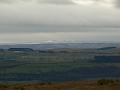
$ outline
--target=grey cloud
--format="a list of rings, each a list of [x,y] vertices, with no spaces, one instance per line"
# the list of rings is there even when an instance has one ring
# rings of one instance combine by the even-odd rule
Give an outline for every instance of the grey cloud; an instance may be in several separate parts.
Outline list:
[[[87,2],[87,1],[100,2],[105,2],[107,0],[0,0],[1,3],[9,3],[20,2],[24,2],[28,1],[29,2],[33,1],[36,2],[43,3],[56,4],[74,4],[74,1],[82,1]],[[119,0],[113,0],[118,2],[115,3],[119,2]]]
[[[7,3],[7,4],[20,2],[33,1],[31,0],[0,0],[0,3]]]
[[[94,1],[96,3],[102,3],[100,2],[105,3],[107,3],[112,2],[110,3],[114,6],[112,7],[120,8],[120,0],[91,0]]]
[[[23,2],[29,2],[33,1],[37,3],[42,3],[55,4],[72,4],[74,3],[70,0],[0,0],[1,3],[10,3]]]
[[[120,8],[120,0],[115,0],[114,3],[116,7]]]
[[[0,0],[1,3],[13,3],[20,2],[24,2],[28,1],[29,2],[33,1],[37,3],[39,2],[40,3],[55,4],[75,4],[74,1],[84,1],[82,2],[92,1],[95,3],[93,4],[101,2],[105,3],[107,3],[105,2],[109,0]],[[120,0],[111,0],[109,1],[113,1],[116,3],[113,3],[117,6],[119,6],[120,4]]]
[[[43,3],[56,4],[75,4],[70,0],[38,0],[38,2]]]
[[[93,1],[93,4],[106,3],[112,2],[110,3],[114,6],[112,7],[120,8],[120,0],[75,0],[76,1],[82,1],[86,2],[89,1]],[[75,4],[74,1],[74,0],[38,0],[38,2],[43,3],[56,4]]]
[[[0,3],[5,3],[3,4],[7,3],[8,4],[13,3],[26,2],[35,2],[40,4],[44,4],[42,3],[47,4],[56,4],[56,5],[60,4],[61,6],[61,4],[65,5],[74,4],[78,4],[74,2],[77,2],[75,1],[79,2],[80,1],[88,3],[86,2],[91,1],[93,2],[93,4],[105,3],[109,3],[108,2],[108,0],[4,0],[0,0]],[[120,6],[120,0],[109,0],[110,1],[112,1],[113,5],[113,6],[118,7]]]
[[[0,0],[1,3],[9,3],[13,2],[13,0],[9,1],[11,0]]]
[[[42,3],[46,3],[57,4],[70,4],[74,3],[74,0],[5,0],[0,0],[1,3],[7,3],[20,2],[24,2],[29,1],[29,2],[33,1]],[[107,0],[91,0],[89,1],[98,2],[103,2]],[[76,1],[85,1],[85,2],[90,0],[75,0]],[[118,0],[114,0],[117,1],[116,3],[120,1]]]

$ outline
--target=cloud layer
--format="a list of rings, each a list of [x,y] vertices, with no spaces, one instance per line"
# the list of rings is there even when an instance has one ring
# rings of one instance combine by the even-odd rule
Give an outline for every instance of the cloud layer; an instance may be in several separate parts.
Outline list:
[[[50,26],[48,25],[57,26],[97,26],[101,27],[108,26],[112,27],[119,26],[120,28],[120,18],[119,20],[120,13],[119,9],[113,8],[111,7],[109,8],[104,5],[109,5],[113,0],[20,0],[0,0],[3,3],[15,3],[13,4],[8,5],[4,4],[0,5],[0,25],[3,29],[3,25],[11,25],[16,26],[16,25],[20,26],[24,25],[22,26]],[[115,0],[114,1],[114,3],[118,4],[117,7],[119,7],[119,1]],[[69,5],[67,4],[71,4],[74,3],[79,4],[77,5]],[[97,5],[98,3],[105,6],[103,6]],[[42,3],[40,4],[42,5],[35,3],[37,2]],[[56,5],[48,5],[49,4],[58,4]],[[47,3],[47,5],[45,4],[46,5],[42,4],[43,3]],[[18,1],[19,3],[19,4],[17,3]],[[61,5],[62,3],[64,5]],[[109,4],[107,4],[108,2]],[[59,3],[60,5],[58,5]],[[94,3],[95,5],[93,5]]]
[[[1,3],[12,3],[25,2],[31,2],[42,3],[55,4],[72,4],[74,3],[70,0],[0,0]]]
[[[58,4],[56,5],[61,4],[77,4],[81,5],[81,4],[85,5],[92,4],[90,5],[97,4],[101,4],[108,5],[112,5],[118,7],[120,7],[120,0],[0,0],[1,3],[12,3],[25,2],[34,2],[39,3],[43,4],[41,3],[48,4]]]
[[[116,7],[120,7],[120,0],[115,0],[114,2]]]
[[[24,42],[29,41],[31,42],[48,41],[54,40],[55,41],[59,40],[64,41],[64,40],[83,41],[104,41],[102,40],[109,41],[119,41],[120,35],[119,26],[120,28],[120,10],[118,9],[117,8],[120,7],[120,0],[0,0],[0,42]]]
[[[36,0],[40,3],[44,3],[55,4],[72,4],[74,3],[70,0]]]

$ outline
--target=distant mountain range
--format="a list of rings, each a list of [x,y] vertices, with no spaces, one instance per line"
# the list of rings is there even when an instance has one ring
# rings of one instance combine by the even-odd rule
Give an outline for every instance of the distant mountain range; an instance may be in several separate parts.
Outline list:
[[[30,48],[36,50],[41,50],[50,49],[54,49],[69,48],[83,48],[81,49],[90,48],[98,48],[111,47],[115,47],[120,48],[120,43],[50,43],[46,44],[8,44],[2,45],[4,44],[0,45],[0,49],[4,49],[15,48]]]

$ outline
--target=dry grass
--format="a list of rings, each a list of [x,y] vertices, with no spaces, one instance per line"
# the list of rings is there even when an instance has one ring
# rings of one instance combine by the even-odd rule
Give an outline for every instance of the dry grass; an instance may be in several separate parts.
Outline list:
[[[4,85],[0,85],[0,90],[120,90],[120,82],[118,81],[113,81],[111,84],[111,82],[107,84],[106,83],[104,84],[103,82],[102,86],[98,81],[68,81],[70,82],[56,83],[47,83],[33,84],[19,85],[14,85],[8,86]],[[103,81],[104,83],[104,80]]]

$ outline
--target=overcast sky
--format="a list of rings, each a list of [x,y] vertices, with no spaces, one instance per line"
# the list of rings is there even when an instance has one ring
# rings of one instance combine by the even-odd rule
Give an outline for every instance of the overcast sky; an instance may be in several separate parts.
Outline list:
[[[120,39],[120,27],[120,0],[0,0],[0,43],[33,43],[50,42],[54,41],[61,42],[65,41],[70,42],[98,42],[111,41],[120,42],[119,37]]]

